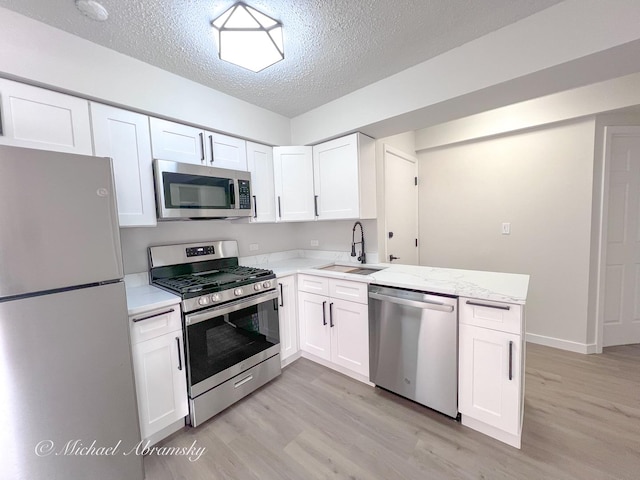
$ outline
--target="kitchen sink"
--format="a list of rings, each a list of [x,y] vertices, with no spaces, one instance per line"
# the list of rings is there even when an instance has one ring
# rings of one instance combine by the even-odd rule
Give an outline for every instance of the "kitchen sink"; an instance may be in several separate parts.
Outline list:
[[[368,275],[382,270],[378,268],[356,267],[343,265],[330,265],[319,269],[325,270],[351,274],[362,275]]]

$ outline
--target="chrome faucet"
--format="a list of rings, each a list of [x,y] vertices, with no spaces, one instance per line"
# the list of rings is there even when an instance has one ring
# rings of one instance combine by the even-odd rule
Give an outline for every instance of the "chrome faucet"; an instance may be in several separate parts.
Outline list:
[[[351,256],[354,257],[356,256],[356,244],[361,244],[361,250],[360,254],[357,259],[359,261],[363,264],[366,263],[365,244],[363,227],[360,221],[355,221],[352,232],[352,243]],[[355,242],[355,238],[354,238],[357,225],[360,226],[361,235],[360,242]]]

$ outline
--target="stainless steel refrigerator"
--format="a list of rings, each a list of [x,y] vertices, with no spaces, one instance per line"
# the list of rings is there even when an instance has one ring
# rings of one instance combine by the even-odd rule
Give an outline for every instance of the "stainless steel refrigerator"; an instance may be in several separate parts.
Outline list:
[[[144,478],[142,458],[135,450],[140,438],[131,355],[121,252],[111,159],[0,146],[0,459],[0,477],[14,480],[65,479],[94,479],[135,480]]]

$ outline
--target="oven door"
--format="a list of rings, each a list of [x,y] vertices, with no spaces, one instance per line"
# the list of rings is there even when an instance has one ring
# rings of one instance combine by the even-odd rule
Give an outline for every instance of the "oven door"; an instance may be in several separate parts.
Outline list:
[[[280,349],[279,340],[278,293],[274,290],[185,316],[186,334],[186,350],[189,397],[194,398],[249,368],[279,353]]]

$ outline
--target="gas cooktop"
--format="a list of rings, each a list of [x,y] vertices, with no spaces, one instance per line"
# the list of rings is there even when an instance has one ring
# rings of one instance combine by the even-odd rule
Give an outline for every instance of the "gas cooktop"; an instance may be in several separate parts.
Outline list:
[[[235,266],[220,269],[166,278],[154,279],[152,283],[179,294],[185,298],[189,298],[207,293],[211,293],[246,285],[254,283],[263,279],[270,279],[275,277],[272,271],[258,268],[241,266]]]

